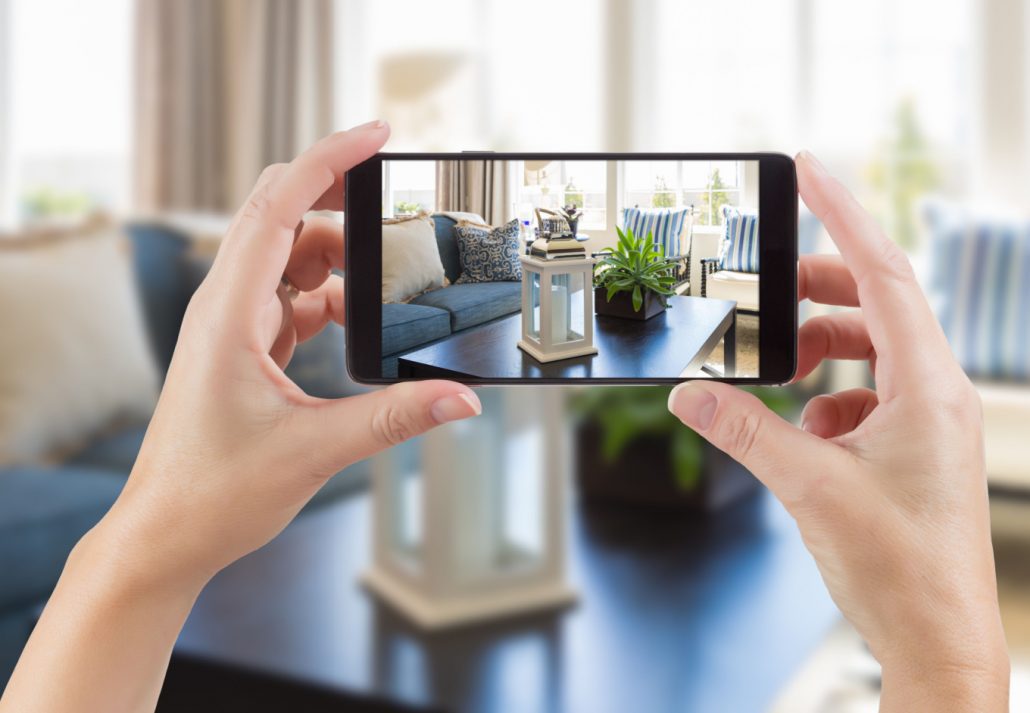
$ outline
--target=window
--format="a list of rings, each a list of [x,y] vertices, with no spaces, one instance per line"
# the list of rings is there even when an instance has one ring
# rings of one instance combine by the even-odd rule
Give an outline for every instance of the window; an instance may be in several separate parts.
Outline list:
[[[744,176],[743,163],[731,161],[626,161],[623,179],[623,203],[624,207],[669,208],[690,206],[694,208],[696,225],[712,226],[721,224],[720,210],[722,205],[739,205],[743,203]]]
[[[6,7],[10,43],[4,43],[9,64],[8,151],[0,151],[0,159],[8,162],[0,171],[7,178],[0,200],[0,217],[13,222],[71,216],[99,208],[117,212],[127,209],[130,195],[132,95],[132,0],[114,0],[104,3],[83,3],[76,0],[15,0]]]
[[[570,205],[583,209],[584,213],[579,226],[584,229],[605,230],[607,226],[606,211],[607,161],[527,161],[516,164],[518,202],[531,204],[535,208],[558,210]]]
[[[406,215],[416,214],[422,211],[434,211],[436,202],[435,198],[436,174],[434,161],[383,161],[383,179],[384,183],[383,216]]]

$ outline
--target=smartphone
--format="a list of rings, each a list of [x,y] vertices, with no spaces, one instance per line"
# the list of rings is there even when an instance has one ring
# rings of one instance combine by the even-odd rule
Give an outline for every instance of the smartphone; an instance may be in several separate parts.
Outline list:
[[[371,385],[437,377],[475,384],[674,383],[685,379],[708,378],[744,384],[782,384],[795,374],[797,341],[797,194],[795,164],[788,156],[772,153],[473,153],[381,153],[354,167],[345,177],[347,364],[353,380]]]

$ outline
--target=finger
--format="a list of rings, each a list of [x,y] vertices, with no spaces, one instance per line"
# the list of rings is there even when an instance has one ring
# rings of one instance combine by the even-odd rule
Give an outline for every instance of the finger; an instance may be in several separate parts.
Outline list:
[[[854,279],[840,256],[834,255],[801,255],[799,262],[798,277],[799,301],[807,299],[820,304],[855,307],[859,305],[857,290]]]
[[[373,155],[384,144],[389,132],[385,124],[373,123],[324,138],[299,156],[254,192],[238,215],[223,244],[227,259],[222,268],[230,271],[234,276],[245,275],[245,279],[222,275],[236,294],[238,308],[248,310],[266,303],[272,296],[286,268],[293,246],[294,230],[309,209],[319,205],[323,195],[334,187],[348,169]]]
[[[798,381],[808,376],[824,359],[871,360],[875,359],[875,352],[862,313],[856,311],[827,315],[822,315],[806,320],[798,331],[798,365],[794,381]]]
[[[796,428],[771,411],[755,396],[727,384],[694,381],[678,385],[670,394],[669,407],[671,412],[710,443],[741,463],[773,491],[776,496],[788,505],[799,502],[805,495],[807,475],[832,469],[843,453],[837,446]]]
[[[883,386],[887,399],[905,385],[920,384],[951,360],[943,334],[916,281],[910,264],[902,251],[884,235],[875,221],[855,200],[847,189],[828,174],[811,154],[803,151],[796,160],[799,190],[806,204],[822,222],[839,249],[856,283],[859,300],[865,314],[870,336],[880,358],[890,364],[892,377]]]
[[[285,271],[286,276],[299,290],[307,292],[315,289],[325,282],[333,268],[344,269],[344,249],[342,225],[330,218],[315,216],[306,220],[289,258]]]
[[[324,465],[327,472],[332,473],[350,464],[414,437],[442,424],[479,415],[482,409],[476,394],[466,386],[451,382],[434,380],[398,383],[384,389],[339,400],[327,400],[304,412],[306,419],[301,428],[305,440],[313,443],[326,460]]]
[[[328,280],[314,290],[299,294],[293,303],[293,321],[297,342],[302,343],[319,333],[329,321],[344,325],[344,279],[337,275],[331,275]]]
[[[803,430],[824,439],[833,438],[850,432],[856,429],[878,405],[877,395],[874,391],[864,388],[858,388],[831,394],[819,395],[810,400],[803,411],[801,422]]]
[[[269,355],[280,368],[284,369],[292,357],[297,341],[292,324],[293,307],[284,287],[280,286],[276,292],[276,297],[281,306],[278,332],[269,349]],[[274,314],[276,310],[268,310]]]

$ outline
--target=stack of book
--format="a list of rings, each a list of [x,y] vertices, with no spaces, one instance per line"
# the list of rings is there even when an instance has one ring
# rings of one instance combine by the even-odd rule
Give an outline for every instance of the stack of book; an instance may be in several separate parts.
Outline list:
[[[586,258],[586,251],[584,245],[576,239],[574,235],[570,233],[566,235],[553,235],[548,238],[541,237],[534,241],[530,249],[530,255],[546,260],[572,258]]]

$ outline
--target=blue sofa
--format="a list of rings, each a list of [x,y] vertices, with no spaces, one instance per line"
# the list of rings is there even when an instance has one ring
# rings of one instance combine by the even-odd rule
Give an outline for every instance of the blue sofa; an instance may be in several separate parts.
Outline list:
[[[454,284],[461,275],[461,269],[455,232],[456,221],[444,215],[434,215],[436,241],[449,286],[420,295],[407,304],[382,304],[382,370],[385,377],[397,376],[397,357],[448,337],[455,333],[519,312],[521,308],[521,281]]]
[[[56,583],[68,554],[76,542],[103,516],[119,494],[139,450],[147,424],[142,421],[102,435],[57,466],[0,468],[0,611],[0,690],[5,684],[39,612]],[[174,230],[157,224],[130,225],[135,275],[152,353],[162,373],[168,367],[188,300],[208,270],[211,260],[193,255],[188,238]],[[346,374],[343,328],[333,323],[317,337],[299,346],[286,373],[307,392],[326,398],[346,396],[360,391]],[[307,507],[316,507],[367,483],[368,465],[359,462],[334,477]]]

